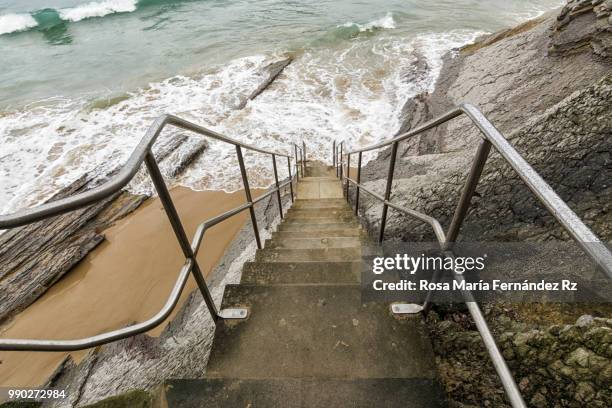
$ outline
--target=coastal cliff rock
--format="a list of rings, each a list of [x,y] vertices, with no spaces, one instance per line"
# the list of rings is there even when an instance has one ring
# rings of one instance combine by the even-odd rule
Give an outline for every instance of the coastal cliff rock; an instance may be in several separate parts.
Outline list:
[[[415,114],[404,128],[409,129],[443,113],[459,103],[467,102],[478,106],[483,112],[525,158],[603,239],[612,237],[610,207],[612,191],[608,182],[611,178],[612,124],[612,78],[610,71],[612,64],[602,61],[589,50],[563,57],[547,55],[547,46],[552,25],[557,21],[555,15],[549,15],[534,23],[527,23],[521,28],[489,45],[479,47],[478,43],[467,47],[454,58],[448,57],[434,94],[420,96],[408,102],[409,111]],[[436,217],[446,226],[450,221],[480,136],[479,132],[466,117],[461,117],[400,145],[393,186],[392,201]],[[535,200],[530,192],[497,153],[491,152],[463,231],[465,235],[490,239],[543,239],[565,236],[549,215]],[[431,238],[430,228],[417,221],[392,211],[386,226],[387,236],[408,239]],[[362,172],[362,180],[375,191],[383,193],[388,164],[388,149],[366,165]],[[377,229],[382,206],[364,193],[359,204],[370,227]]]
[[[493,322],[501,350],[513,373],[528,406],[539,408],[552,407],[609,407],[612,403],[612,356],[610,349],[612,338],[612,319],[583,315],[574,322],[543,325],[528,324],[518,321],[522,316],[512,315],[511,309],[497,306],[487,309],[488,319]],[[488,355],[477,332],[467,317],[460,313],[440,313],[432,312],[428,319],[440,374],[452,400],[461,402],[462,406],[487,406],[504,407],[509,406],[505,400],[503,391],[493,367],[489,364],[483,366],[482,361],[488,361]]]
[[[596,234],[605,240],[612,240],[612,64],[609,56],[610,23],[608,1],[570,1],[563,10],[483,38],[446,57],[434,93],[420,95],[406,103],[404,132],[444,113],[461,102],[475,104]],[[609,337],[612,310],[608,307],[598,311],[599,318],[584,317],[574,322],[554,323],[557,316],[567,320],[577,305],[543,304],[507,305],[483,304],[483,309],[528,405],[532,407],[602,407],[611,405]],[[394,203],[436,217],[445,228],[449,226],[481,135],[466,117],[460,118],[401,143],[399,147],[391,198]],[[568,240],[568,235],[534,197],[499,154],[492,150],[463,226],[460,240],[493,241],[525,241]],[[438,305],[428,319],[441,378],[452,404],[458,407],[509,406],[479,334],[467,312],[456,306]],[[388,240],[415,241],[435,239],[429,226],[390,209],[384,236]],[[362,179],[369,188],[380,194],[384,192],[390,152],[387,148],[362,169]],[[381,204],[366,194],[361,194],[360,210],[370,231],[375,234],[380,226]],[[550,319],[527,325],[516,317],[520,308]],[[598,305],[578,305],[591,315]]]

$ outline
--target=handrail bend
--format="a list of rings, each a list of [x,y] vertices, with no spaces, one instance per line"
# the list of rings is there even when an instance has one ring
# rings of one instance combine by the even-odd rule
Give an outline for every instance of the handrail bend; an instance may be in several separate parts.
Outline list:
[[[73,351],[94,347],[145,332],[161,324],[175,308],[187,281],[189,274],[193,275],[215,324],[220,319],[246,318],[249,310],[241,308],[217,310],[196,258],[207,230],[223,221],[248,209],[258,248],[262,247],[253,206],[276,192],[281,219],[284,215],[280,191],[289,185],[292,202],[294,200],[293,183],[297,176],[297,172],[292,176],[291,157],[284,153],[268,151],[243,143],[172,115],[165,115],[158,118],[150,127],[135,149],[126,163],[116,175],[100,186],[82,193],[33,208],[12,214],[0,216],[0,229],[13,228],[63,214],[87,206],[110,196],[124,187],[136,174],[140,166],[144,162],[184,255],[185,260],[165,305],[154,316],[144,321],[123,328],[84,338],[68,340],[34,339],[0,339],[0,350],[13,351]],[[151,148],[166,125],[171,125],[228,143],[235,146],[246,197],[246,203],[201,223],[190,243]],[[271,156],[274,170],[274,187],[256,199],[252,197],[242,153],[242,148]],[[288,179],[280,184],[278,177],[276,157],[286,157],[289,174]]]
[[[442,251],[449,256],[453,256],[452,249],[468,211],[471,200],[492,146],[513,169],[536,197],[596,264],[612,279],[612,255],[608,249],[556,193],[537,172],[512,146],[508,141],[482,113],[479,109],[469,104],[461,104],[448,112],[416,128],[401,134],[387,141],[343,153],[344,141],[337,144],[334,140],[332,162],[341,181],[346,180],[346,198],[350,203],[349,184],[355,185],[355,214],[358,215],[360,190],[364,191],[383,203],[379,236],[379,242],[383,242],[388,206],[407,215],[427,223],[432,227]],[[445,234],[438,220],[423,213],[394,204],[390,200],[394,170],[399,142],[450,121],[461,115],[466,115],[479,129],[482,137],[448,231]],[[516,408],[524,408],[526,405],[502,354],[477,303],[469,291],[462,291],[464,300],[481,336],[511,405]],[[392,146],[384,196],[376,193],[365,187],[361,182],[362,153],[382,148],[387,146]],[[357,176],[355,180],[350,177],[350,159],[353,154],[358,154]],[[423,306],[413,310],[428,311],[431,306],[430,299],[430,291]],[[459,281],[463,279],[462,274],[454,273],[454,279]],[[344,171],[345,164],[343,159],[346,155],[346,176]]]

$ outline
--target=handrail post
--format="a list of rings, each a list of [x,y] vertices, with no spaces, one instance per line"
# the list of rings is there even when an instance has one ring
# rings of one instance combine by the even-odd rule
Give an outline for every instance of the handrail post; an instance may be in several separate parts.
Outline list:
[[[255,236],[258,249],[262,249],[257,222],[250,189],[248,181],[246,169],[244,163],[241,147],[240,145],[236,145],[236,150],[240,168],[247,201],[249,204],[249,210],[252,224]]]
[[[279,208],[280,215],[281,221],[283,218],[283,211],[281,195],[279,185],[277,168],[276,161],[276,155],[272,154],[273,167],[275,182],[277,196]]]
[[[350,178],[350,152],[347,156],[347,171],[346,178],[347,176],[346,185],[346,197],[347,201],[349,204],[350,206],[349,187],[349,183],[348,179]]]
[[[384,199],[381,221],[379,236],[379,243],[382,243],[384,238],[384,232],[385,228],[388,209],[387,201],[389,200],[391,194],[391,190],[394,172],[395,163],[396,159],[399,142],[393,142],[387,178],[387,181]]]
[[[300,150],[300,165],[302,177],[305,177],[305,170],[304,157],[303,150]]]
[[[289,185],[290,189],[291,201],[293,204],[294,200],[293,183],[293,179],[291,171],[291,161],[289,156],[287,156],[287,160],[289,179]]]
[[[491,143],[485,139],[481,139],[469,174],[466,180],[460,199],[458,203],[452,220],[446,235],[446,249],[451,249],[458,236],[459,232],[468,210],[474,193],[490,151],[491,147]]]
[[[359,185],[361,181],[361,172],[362,156],[362,152],[359,152],[358,155],[357,180],[355,201],[355,215],[358,215],[359,203],[359,199],[360,189]]]
[[[155,159],[150,151],[145,158],[145,163],[161,202],[167,215],[185,257],[192,260],[192,267],[191,271],[203,297],[214,322],[216,323],[219,318],[218,312],[200,268],[192,249],[179,216]]]
[[[336,157],[336,142],[334,139],[332,149],[332,166],[335,167]]]
[[[341,143],[340,146],[340,152],[339,161],[340,159],[339,173],[341,182],[343,182],[343,143]]]
[[[304,141],[302,141],[303,152],[304,156],[304,161],[308,160],[307,159],[306,146]]]
[[[299,174],[299,170],[298,163],[299,165],[297,149],[297,146],[294,142],[295,163],[296,171],[296,179],[298,182],[300,177]]]
[[[336,177],[340,177],[340,159],[338,155],[340,152],[340,148],[342,145],[342,143],[341,143],[336,146]]]

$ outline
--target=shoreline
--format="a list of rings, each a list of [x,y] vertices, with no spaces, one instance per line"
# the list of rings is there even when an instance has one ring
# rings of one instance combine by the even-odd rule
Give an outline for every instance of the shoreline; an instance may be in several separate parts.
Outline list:
[[[183,262],[183,256],[158,198],[153,198],[145,201],[139,208],[104,231],[105,240],[35,302],[2,327],[2,336],[16,338],[74,338],[92,335],[147,319],[158,311],[165,301]],[[91,349],[74,352],[0,352],[0,386],[32,387],[43,385],[68,355],[76,362],[80,362]],[[185,187],[174,187],[171,193],[188,235],[192,236],[200,222],[242,204],[245,200],[243,189],[230,193],[219,191],[195,191]],[[203,272],[207,277],[247,220],[247,212],[243,212],[208,231],[198,259]],[[147,332],[149,336],[157,337],[177,314],[189,296],[197,287],[194,280],[190,277],[176,307],[163,324]],[[265,190],[252,190],[255,198]],[[101,319],[90,319],[99,315]],[[129,291],[122,290],[128,285]]]

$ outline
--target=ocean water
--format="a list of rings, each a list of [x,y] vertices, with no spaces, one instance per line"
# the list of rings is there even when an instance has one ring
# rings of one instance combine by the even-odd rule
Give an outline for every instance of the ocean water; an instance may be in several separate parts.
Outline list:
[[[315,1],[235,0],[0,0],[0,213],[8,213],[37,204],[85,173],[101,177],[123,163],[157,115],[173,113],[230,136],[269,149],[286,150],[292,142],[306,141],[310,157],[330,161],[331,141],[344,138],[355,146],[390,138],[400,126],[399,114],[405,101],[415,94],[432,89],[440,69],[443,54],[483,34],[519,23],[561,5],[561,0],[423,0],[321,0]],[[184,175],[168,182],[200,189],[234,190],[242,187],[232,147],[211,141],[210,147]],[[291,55],[295,59],[268,90],[239,110],[235,107],[261,83],[260,69],[270,62]],[[266,186],[271,180],[271,159],[255,154],[245,155],[252,186]],[[176,136],[177,130],[165,131],[161,139]],[[129,185],[132,190],[144,191],[144,185]],[[286,174],[286,165],[280,165],[281,175]]]

